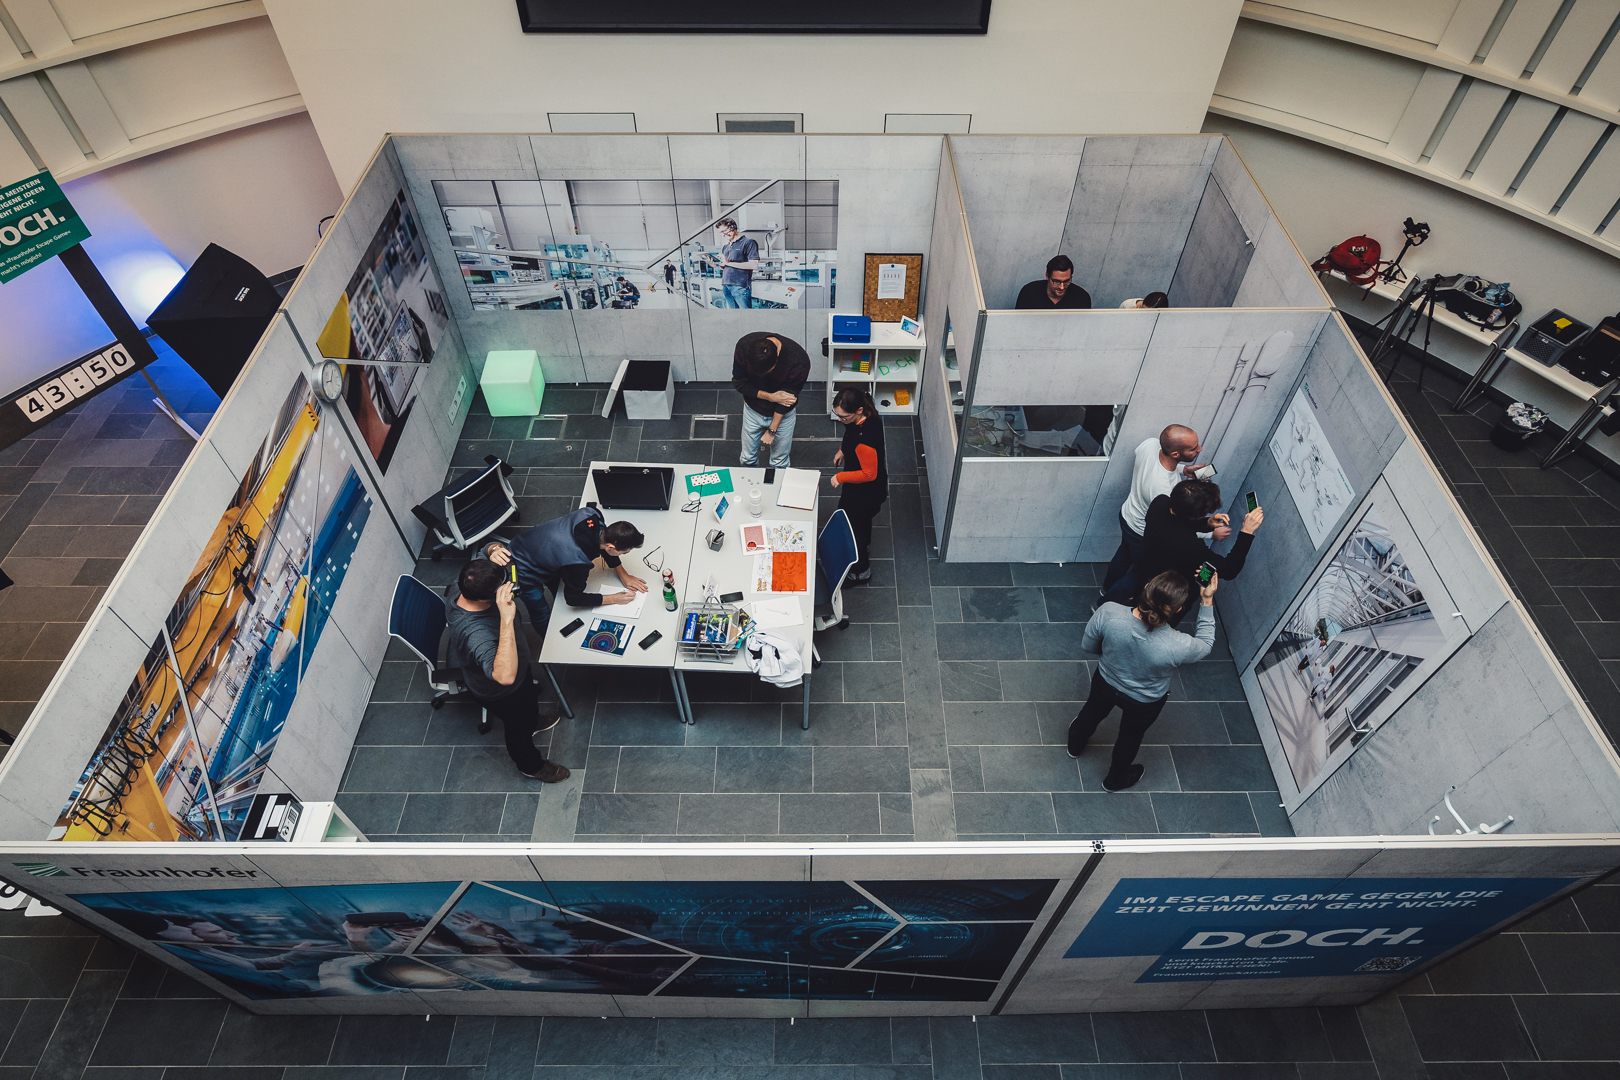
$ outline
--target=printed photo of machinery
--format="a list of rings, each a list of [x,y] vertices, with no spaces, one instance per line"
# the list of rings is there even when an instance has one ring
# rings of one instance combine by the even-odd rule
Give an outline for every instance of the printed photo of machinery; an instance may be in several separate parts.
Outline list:
[[[831,308],[835,302],[838,181],[726,180],[460,181],[434,181],[434,187],[474,310],[624,310],[691,307],[775,309]]]

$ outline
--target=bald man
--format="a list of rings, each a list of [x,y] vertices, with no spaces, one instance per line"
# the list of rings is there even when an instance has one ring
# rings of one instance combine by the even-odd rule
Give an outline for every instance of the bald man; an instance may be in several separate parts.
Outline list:
[[[1189,477],[1202,447],[1197,431],[1183,425],[1173,424],[1162,430],[1158,437],[1144,440],[1134,451],[1130,492],[1120,510],[1121,543],[1108,567],[1102,590],[1104,595],[1128,573],[1142,550],[1147,509],[1156,497],[1168,494],[1181,479]],[[1231,534],[1230,526],[1221,526],[1214,530],[1213,537],[1218,542]]]

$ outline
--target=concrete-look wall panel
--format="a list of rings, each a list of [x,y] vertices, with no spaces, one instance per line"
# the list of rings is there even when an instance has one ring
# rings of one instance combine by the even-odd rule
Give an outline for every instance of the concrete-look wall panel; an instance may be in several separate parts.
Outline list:
[[[1517,607],[1506,604],[1479,630],[1291,816],[1299,835],[1417,833],[1438,812],[1443,824],[1452,821],[1442,802],[1447,789],[1456,784],[1453,802],[1475,824],[1513,814],[1515,832],[1550,833],[1613,830],[1619,823],[1612,812],[1620,802],[1620,774],[1613,769],[1584,770],[1581,760],[1606,756],[1593,737],[1572,744],[1558,714],[1577,705],[1570,696],[1550,709],[1545,684],[1534,669],[1556,663],[1539,647]]]
[[[689,311],[691,347],[696,360],[695,377],[700,380],[730,382],[736,344],[745,334],[762,331],[784,334],[804,347],[810,358],[812,381],[824,381],[827,359],[821,356],[819,341],[829,333],[827,318],[830,313],[824,309],[798,310],[789,309],[768,311],[694,308]],[[813,416],[823,410],[824,402],[805,400],[796,409],[804,416]]]
[[[813,135],[806,137],[806,178],[810,180],[837,180],[839,185],[838,250],[840,281],[837,310],[847,312],[861,311],[865,253],[913,253],[930,251],[943,138],[939,136]],[[924,259],[922,295],[926,297],[933,259]]]
[[[696,374],[692,336],[692,318],[682,309],[654,309],[630,311],[596,309],[571,312],[584,372],[584,382],[611,382],[624,359],[670,360],[676,382],[709,377]],[[728,378],[730,357],[726,361]]]
[[[1058,253],[1085,140],[1078,137],[968,136],[952,137],[951,142],[986,305],[992,309],[1012,309],[1019,289],[1027,282],[1043,277],[1047,260]]]
[[[666,136],[597,134],[591,135],[561,134],[537,134],[529,136],[537,174],[544,180],[666,180],[672,178],[669,143]]]
[[[0,831],[0,836],[14,840],[44,840],[61,813],[151,647],[151,638],[143,640],[104,603],[95,610],[0,764]],[[100,673],[100,677],[84,677],[90,671]]]
[[[1121,404],[1129,401],[1158,316],[1155,311],[1081,312],[990,312],[987,317],[973,399],[975,405],[1019,405],[1042,404],[1080,405]]]
[[[1217,153],[1213,166],[1213,174],[1243,227],[1251,238],[1258,237],[1267,222],[1274,217],[1264,196],[1229,141],[1223,138],[1219,140]]]
[[[676,179],[795,180],[806,176],[806,136],[799,134],[716,134],[679,134],[667,136],[670,174]]]
[[[475,372],[481,372],[489,351],[532,348],[538,352],[542,370],[548,383],[571,383],[587,381],[572,311],[492,311],[475,313],[458,321],[470,365]]]
[[[450,174],[441,179],[513,180],[538,178],[531,136],[519,134],[423,134],[391,136],[390,142],[397,153],[400,166],[405,174],[427,171]]]

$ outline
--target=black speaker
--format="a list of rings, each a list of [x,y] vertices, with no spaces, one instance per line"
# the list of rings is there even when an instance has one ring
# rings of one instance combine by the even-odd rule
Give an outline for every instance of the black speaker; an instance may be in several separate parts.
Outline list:
[[[253,265],[223,248],[211,243],[147,320],[147,325],[179,354],[223,399],[279,307],[280,297],[274,285]]]

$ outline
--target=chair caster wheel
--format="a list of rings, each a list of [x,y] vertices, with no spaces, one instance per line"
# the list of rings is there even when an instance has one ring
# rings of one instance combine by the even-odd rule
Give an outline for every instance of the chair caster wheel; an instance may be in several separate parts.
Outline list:
[[[488,721],[481,721],[477,727],[478,733],[482,735],[487,734],[492,730],[492,722]]]
[[[814,657],[812,660],[812,669],[818,669],[822,666],[823,662],[819,657]]]
[[[431,703],[431,708],[435,711],[440,710],[445,700],[441,698],[434,698]]]
[[[837,628],[841,630],[847,629],[850,623],[849,617],[845,617],[837,624]]]

